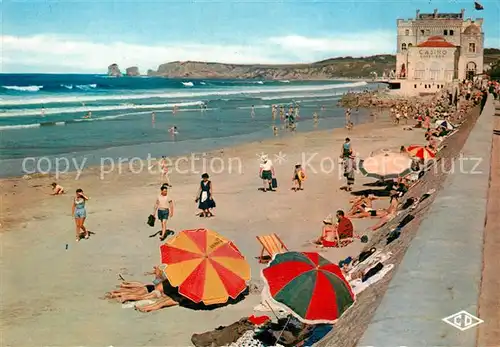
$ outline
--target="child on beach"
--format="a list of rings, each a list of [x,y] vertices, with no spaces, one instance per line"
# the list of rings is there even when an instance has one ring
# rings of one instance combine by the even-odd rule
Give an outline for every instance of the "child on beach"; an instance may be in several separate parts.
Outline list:
[[[306,178],[305,172],[304,171],[300,163],[296,164],[295,166],[292,180],[294,184],[293,188],[291,189],[295,191],[299,190],[303,190],[302,186],[303,182]]]
[[[52,187],[52,191],[51,195],[60,195],[65,193],[64,188],[56,183],[57,182],[53,182],[51,185]]]
[[[72,210],[72,215],[74,216],[76,228],[76,241],[79,242],[83,233],[84,238],[87,239],[89,238],[89,231],[85,228],[84,224],[86,217],[86,212],[85,203],[90,199],[84,194],[82,189],[77,189],[75,198],[73,199]]]

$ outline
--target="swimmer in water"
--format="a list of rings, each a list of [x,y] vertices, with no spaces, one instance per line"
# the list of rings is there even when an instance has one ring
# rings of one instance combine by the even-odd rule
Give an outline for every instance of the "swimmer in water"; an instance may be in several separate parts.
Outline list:
[[[175,115],[177,113],[178,107],[177,105],[174,105],[173,110],[173,115]]]
[[[90,119],[92,117],[92,113],[90,111],[82,118],[86,119]]]
[[[178,134],[178,130],[176,126],[174,126],[170,128],[169,131],[172,135]]]
[[[45,115],[45,107],[42,107],[41,110],[41,116],[44,117]]]
[[[253,104],[251,107],[251,117],[254,118],[255,116],[255,109]]]
[[[156,116],[155,112],[152,112],[151,116],[152,118],[152,123],[156,122],[155,121]]]

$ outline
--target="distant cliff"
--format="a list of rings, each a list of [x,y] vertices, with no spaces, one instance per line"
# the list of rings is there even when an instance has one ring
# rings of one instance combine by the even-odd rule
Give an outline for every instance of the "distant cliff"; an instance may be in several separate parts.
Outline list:
[[[253,79],[274,79],[278,80],[295,79],[321,79],[337,77],[347,77],[351,78],[364,77],[370,77],[372,72],[376,72],[381,76],[383,72],[394,68],[395,62],[395,57],[390,55],[378,55],[369,57],[359,58],[348,57],[331,59],[310,64],[274,65],[244,65],[198,62],[191,61],[183,62],[173,62],[160,65],[157,71],[148,70],[148,75],[153,76],[178,77],[207,78],[230,78]]]
[[[388,75],[395,67],[396,59],[394,55],[376,55],[364,57],[344,57],[334,58],[309,64],[273,65],[248,65],[190,61],[182,62],[178,61],[163,64],[158,67],[157,71],[148,70],[148,76],[206,78],[230,78],[253,79],[274,79],[278,80],[295,79],[317,79],[340,78],[372,78],[375,74],[380,78],[384,73]],[[498,49],[485,49],[484,61],[488,63],[499,59]]]
[[[115,63],[114,63],[108,66],[108,76],[117,77],[121,77],[122,75],[121,70],[120,72],[119,66]]]
[[[129,76],[140,76],[140,73],[138,67],[133,66],[135,67],[130,67],[126,68],[126,75]]]

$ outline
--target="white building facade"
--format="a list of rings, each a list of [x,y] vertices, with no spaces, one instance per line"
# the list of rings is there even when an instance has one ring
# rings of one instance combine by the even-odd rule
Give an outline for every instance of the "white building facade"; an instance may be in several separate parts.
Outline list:
[[[399,83],[401,91],[407,94],[433,93],[438,91],[454,81],[466,79],[472,79],[477,75],[483,73],[484,34],[482,30],[483,19],[464,19],[464,9],[459,13],[445,13],[441,14],[436,10],[430,14],[421,14],[418,9],[415,18],[407,20],[397,19],[397,26],[396,79],[391,81],[392,85]]]

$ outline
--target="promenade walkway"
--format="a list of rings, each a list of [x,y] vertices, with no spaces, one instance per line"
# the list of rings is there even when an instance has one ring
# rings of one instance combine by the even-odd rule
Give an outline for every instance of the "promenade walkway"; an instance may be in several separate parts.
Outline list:
[[[463,310],[477,317],[483,265],[483,238],[489,188],[494,106],[491,96],[462,150],[463,157],[455,160],[454,172],[448,176],[444,185],[429,210],[427,218],[420,224],[419,229],[393,279],[382,301],[358,345],[362,347],[367,346],[400,347],[445,346],[476,347],[478,328],[473,328],[463,331],[444,323],[442,319]],[[495,300],[490,292],[490,300]]]

